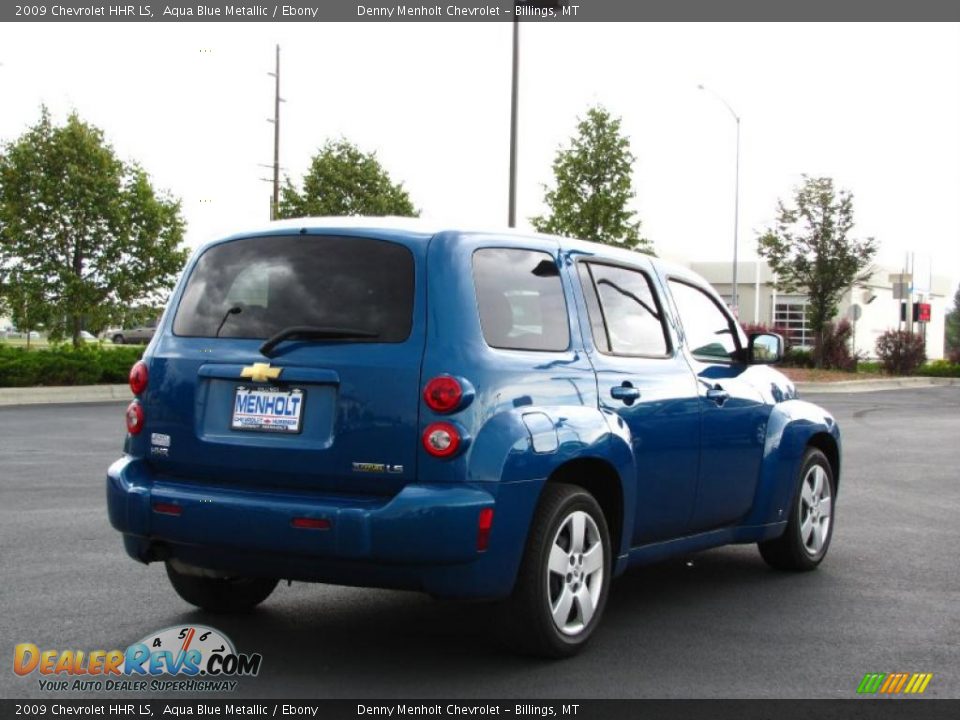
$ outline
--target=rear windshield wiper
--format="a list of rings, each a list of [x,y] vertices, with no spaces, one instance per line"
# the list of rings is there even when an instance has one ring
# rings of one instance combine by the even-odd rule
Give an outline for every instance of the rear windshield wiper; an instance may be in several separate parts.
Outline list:
[[[259,350],[265,357],[271,357],[275,347],[285,340],[293,338],[320,339],[368,339],[380,337],[378,333],[359,329],[311,326],[291,326],[281,330],[269,338],[260,346]]]

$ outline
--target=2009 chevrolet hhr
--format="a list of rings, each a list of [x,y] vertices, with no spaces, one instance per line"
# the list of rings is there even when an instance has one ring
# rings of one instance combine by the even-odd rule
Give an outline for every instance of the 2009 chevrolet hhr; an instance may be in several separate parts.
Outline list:
[[[612,579],[632,565],[730,543],[758,543],[762,558],[779,569],[806,570],[818,566],[829,548],[839,476],[840,444],[836,421],[821,408],[798,399],[792,383],[768,365],[781,356],[782,339],[769,333],[746,337],[715,291],[691,271],[633,252],[560,237],[430,229],[418,221],[382,219],[302,219],[213,242],[192,258],[141,361],[133,367],[124,456],[108,469],[108,513],[130,556],[143,562],[164,561],[172,586],[187,601],[211,611],[245,610],[267,599],[279,579],[420,590],[437,596],[499,600],[501,634],[522,650],[549,656],[569,655],[583,646],[599,623]]]

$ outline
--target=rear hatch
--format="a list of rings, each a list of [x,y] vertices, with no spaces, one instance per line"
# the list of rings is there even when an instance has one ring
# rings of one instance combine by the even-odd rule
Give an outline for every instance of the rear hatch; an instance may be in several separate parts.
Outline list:
[[[237,238],[211,246],[193,262],[174,297],[148,359],[150,376],[145,403],[145,430],[132,441],[131,451],[148,458],[156,472],[191,482],[207,482],[254,489],[284,488],[356,494],[392,494],[416,477],[420,372],[425,320],[422,269],[427,237],[391,235],[372,237],[341,232],[335,235],[302,233]],[[262,347],[270,337],[276,340],[272,349]]]

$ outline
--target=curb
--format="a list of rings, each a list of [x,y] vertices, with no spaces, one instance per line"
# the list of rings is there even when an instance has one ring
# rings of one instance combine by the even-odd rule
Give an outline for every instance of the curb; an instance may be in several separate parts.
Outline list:
[[[124,384],[112,385],[71,386],[63,387],[34,387],[0,388],[0,407],[45,404],[61,404],[124,401],[130,401],[133,396],[128,385]]]
[[[910,389],[960,385],[960,379],[954,378],[924,377],[903,377],[901,378],[890,378],[832,382],[799,382],[795,383],[796,388],[802,393],[821,394],[870,392],[901,389]]]

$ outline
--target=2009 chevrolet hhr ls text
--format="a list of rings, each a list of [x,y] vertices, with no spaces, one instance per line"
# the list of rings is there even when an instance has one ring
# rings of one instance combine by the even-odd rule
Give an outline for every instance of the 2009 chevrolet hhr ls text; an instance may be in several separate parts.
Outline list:
[[[584,645],[600,622],[612,579],[630,566],[729,543],[758,543],[762,557],[778,569],[807,570],[818,566],[830,545],[840,468],[839,431],[832,416],[798,397],[791,382],[769,366],[782,354],[782,340],[772,333],[746,336],[714,290],[689,270],[617,248],[551,236],[430,229],[421,223],[386,219],[301,219],[210,243],[192,258],[142,359],[132,370],[124,456],[108,469],[108,514],[129,555],[143,562],[164,561],[172,586],[186,601],[212,611],[244,610],[266,600],[280,579],[419,590],[444,597],[500,600],[501,635],[522,650],[549,656],[570,655]]]

